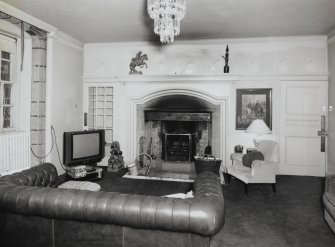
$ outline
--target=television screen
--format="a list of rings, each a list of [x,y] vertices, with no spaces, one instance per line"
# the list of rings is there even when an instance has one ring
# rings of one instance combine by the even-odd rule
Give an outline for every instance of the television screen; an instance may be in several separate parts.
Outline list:
[[[99,155],[100,140],[99,133],[93,133],[89,134],[77,134],[72,136],[73,140],[73,147],[72,158],[75,159]]]
[[[63,139],[63,159],[64,165],[69,166],[88,165],[92,166],[103,159],[105,154],[105,130],[101,129],[101,130],[76,131],[70,132],[64,132]]]

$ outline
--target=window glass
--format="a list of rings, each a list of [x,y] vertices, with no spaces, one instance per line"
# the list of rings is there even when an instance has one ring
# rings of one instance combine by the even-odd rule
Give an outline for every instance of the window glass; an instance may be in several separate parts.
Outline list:
[[[8,81],[10,81],[10,63],[9,61],[1,60],[1,80]]]
[[[3,102],[4,105],[10,105],[11,103],[11,93],[12,85],[8,84],[4,84]]]
[[[12,128],[11,122],[12,124],[11,117],[11,107],[3,107],[3,128]]]
[[[10,58],[10,53],[3,51],[1,51],[1,58],[9,60]]]

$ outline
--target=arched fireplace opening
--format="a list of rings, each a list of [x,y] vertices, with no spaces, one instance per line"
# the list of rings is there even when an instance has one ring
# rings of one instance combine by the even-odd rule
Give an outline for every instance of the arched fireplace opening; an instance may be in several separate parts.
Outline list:
[[[198,97],[187,95],[165,95],[137,105],[137,136],[138,140],[142,138],[145,142],[139,143],[138,153],[144,152],[151,154],[154,158],[153,167],[160,167],[164,163],[189,163],[193,161],[195,155],[203,155],[206,147],[211,146],[214,154],[219,156],[220,138],[220,105],[216,105]]]

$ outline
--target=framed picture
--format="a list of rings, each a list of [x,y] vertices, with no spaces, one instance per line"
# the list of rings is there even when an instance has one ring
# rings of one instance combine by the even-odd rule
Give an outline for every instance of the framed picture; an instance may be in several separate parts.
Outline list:
[[[259,88],[255,89],[236,89],[236,130],[243,130],[247,129],[253,120],[258,118],[263,120],[272,131],[272,89],[264,88]]]

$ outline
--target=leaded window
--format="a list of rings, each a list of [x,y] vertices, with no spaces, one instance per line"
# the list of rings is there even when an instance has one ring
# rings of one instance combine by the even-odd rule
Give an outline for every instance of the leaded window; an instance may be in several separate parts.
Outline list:
[[[88,89],[88,95],[89,99],[88,104],[88,129],[105,129],[106,132],[105,137],[107,143],[111,143],[113,139],[113,87],[103,86],[90,86]]]
[[[13,41],[8,41],[8,38],[1,40],[0,53],[1,72],[0,81],[0,131],[10,130],[14,129],[14,84],[15,86],[13,72],[14,71],[15,54],[8,48],[12,46]],[[10,45],[3,45],[7,43],[6,42]],[[0,39],[3,38],[1,34]]]

